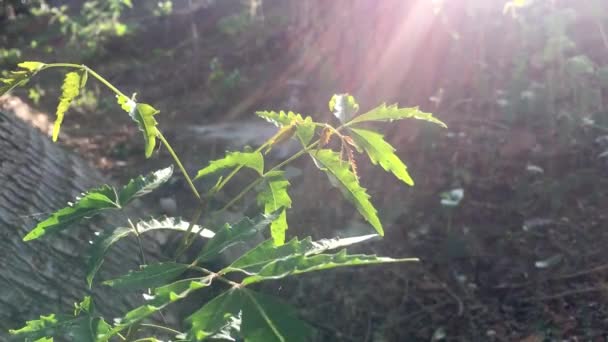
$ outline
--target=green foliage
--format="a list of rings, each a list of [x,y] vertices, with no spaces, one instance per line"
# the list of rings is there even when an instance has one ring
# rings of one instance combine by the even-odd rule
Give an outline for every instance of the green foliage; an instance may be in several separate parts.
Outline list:
[[[108,342],[127,329],[127,339],[147,328],[143,321],[171,304],[186,298],[194,292],[221,282],[229,287],[204,305],[187,319],[191,327],[185,334],[163,326],[159,328],[174,332],[178,340],[200,340],[211,338],[257,342],[276,341],[308,341],[315,334],[310,325],[299,318],[294,309],[272,297],[250,290],[248,286],[262,281],[281,279],[289,276],[341,267],[412,261],[417,259],[397,259],[361,254],[348,254],[344,248],[335,254],[326,252],[366,241],[379,236],[375,234],[342,239],[324,239],[314,242],[310,237],[301,240],[296,237],[285,243],[287,228],[286,211],[293,204],[287,190],[290,184],[285,177],[284,167],[302,155],[309,154],[315,163],[356,207],[359,212],[381,236],[384,232],[380,220],[367,192],[360,184],[352,149],[367,153],[371,161],[407,184],[414,185],[405,165],[397,156],[394,149],[381,134],[369,129],[354,128],[353,125],[373,121],[389,121],[410,118],[425,120],[445,126],[441,121],[417,109],[381,106],[360,116],[355,116],[359,107],[354,98],[347,94],[335,95],[330,102],[330,109],[341,121],[341,126],[336,128],[326,123],[313,122],[312,118],[291,112],[262,111],[256,114],[278,127],[278,132],[253,152],[227,152],[224,158],[212,161],[197,173],[195,179],[226,170],[232,170],[205,194],[199,192],[174,150],[163,136],[154,117],[159,111],[147,104],[137,103],[134,96],[130,99],[97,73],[85,66],[65,63],[51,64],[30,62],[19,64],[22,69],[4,81],[6,90],[22,85],[38,71],[48,68],[75,68],[66,77],[58,111],[57,133],[64,113],[91,75],[114,92],[122,109],[130,115],[143,133],[146,157],[151,157],[158,137],[184,176],[197,201],[198,208],[189,223],[175,218],[141,220],[134,225],[129,217],[125,224],[105,231],[92,243],[87,264],[87,282],[90,288],[106,254],[119,240],[135,235],[139,244],[147,232],[163,229],[184,233],[174,259],[147,264],[143,247],[139,245],[142,267],[102,283],[117,289],[146,291],[144,304],[131,310],[111,325],[107,323],[95,312],[90,298],[75,306],[74,316],[48,315],[27,323],[25,327],[10,332],[16,336],[43,341],[68,336],[69,340]],[[171,178],[174,170],[171,166],[134,179],[118,189],[107,185],[88,191],[73,203],[57,211],[35,226],[23,239],[28,241],[59,232],[82,220],[109,209],[121,209],[135,199],[155,190]],[[244,217],[234,224],[228,224],[208,230],[198,225],[199,218],[209,210],[208,201],[224,187],[243,167],[256,170],[257,178],[232,199],[221,211],[227,208],[254,190],[258,191],[256,199],[264,211],[253,218]],[[245,244],[262,235],[271,235],[269,239],[246,251],[228,266],[216,271],[198,266],[219,257],[224,251],[238,244]],[[289,158],[266,170],[262,152],[293,137],[298,140],[302,148]],[[185,263],[177,262],[191,246],[196,235],[208,239],[193,259]],[[332,135],[341,140],[341,152],[327,148]],[[190,275],[199,272],[203,274],[187,279],[179,279],[186,272]],[[319,138],[315,140],[317,126],[322,128]]]
[[[240,332],[239,336],[231,337],[241,337],[246,341],[308,341],[312,335],[312,329],[308,324],[298,319],[295,310],[287,305],[271,297],[244,288],[230,290],[212,300],[188,318],[192,326],[190,336],[198,341],[211,337],[222,331],[228,326],[236,326]]]
[[[89,287],[91,287],[95,275],[103,263],[104,257],[111,246],[115,243],[128,236],[135,235],[140,235],[149,231],[162,230],[170,230],[186,232],[191,224],[178,218],[161,218],[160,220],[152,219],[139,222],[135,224],[135,230],[131,227],[120,227],[110,232],[101,235],[94,241],[89,254],[90,256],[87,265],[87,274],[86,278]],[[212,238],[215,234],[211,231],[195,225],[194,229],[201,238]]]
[[[275,212],[268,215],[261,214],[254,218],[253,220],[246,217],[233,226],[229,224],[224,225],[215,235],[203,248],[197,257],[197,261],[201,262],[209,260],[216,257],[226,249],[234,245],[241,243],[250,239],[270,225],[277,217],[279,213]]]
[[[119,192],[115,189],[107,185],[89,191],[73,203],[53,213],[50,217],[36,225],[23,239],[25,241],[33,240],[49,234],[53,234],[68,228],[73,224],[85,218],[90,218],[106,209],[118,209],[126,205],[135,198],[142,196],[157,188],[169,179],[172,173],[172,165],[168,168],[154,172],[145,178],[140,176],[138,179],[132,180],[124,187]]]
[[[247,277],[242,282],[243,286],[267,280],[274,280],[283,278],[288,276],[301,274],[315,271],[331,269],[338,267],[364,265],[410,261],[413,259],[395,259],[383,257],[378,257],[374,255],[348,255],[344,249],[336,254],[322,254],[310,256],[304,255],[291,255],[287,257],[274,260],[261,267],[258,272]]]
[[[57,315],[55,314],[43,315],[37,320],[28,321],[25,326],[19,329],[9,330],[10,334],[26,340],[49,341],[53,340],[51,336],[64,337],[74,341],[93,342],[99,341],[98,336],[106,333],[112,328],[95,311],[91,298],[87,296],[81,303],[75,304],[74,315]]]
[[[355,129],[353,128],[350,130],[351,136],[357,145],[361,147],[367,154],[374,165],[380,164],[383,169],[394,174],[396,178],[400,179],[408,185],[413,186],[414,182],[407,171],[407,168],[395,153],[395,148],[385,141],[382,134],[373,131],[362,129]]]
[[[396,104],[388,106],[384,104],[368,112],[358,116],[349,122],[349,125],[372,121],[391,121],[411,118],[435,123],[447,129],[447,125],[434,117],[431,113],[427,113],[420,111],[417,107],[409,108],[399,108]]]
[[[290,111],[286,113],[283,111],[278,112],[272,111],[259,111],[255,113],[260,117],[273,124],[278,127],[284,128],[295,125],[296,129],[296,134],[302,145],[306,145],[311,141],[314,136],[316,126],[311,117],[302,117],[302,115]],[[278,140],[275,135],[275,140]]]
[[[23,70],[10,71],[7,75],[2,78],[0,78],[0,82],[5,85],[0,86],[0,96],[12,90],[17,87],[24,86],[29,80],[32,77],[46,65],[40,62],[30,61],[18,63],[18,68]]]
[[[359,105],[351,94],[339,94],[333,95],[329,103],[329,110],[338,118],[341,123],[345,123],[351,121],[356,114],[359,110]]]
[[[264,171],[264,159],[261,153],[256,151],[257,152],[228,152],[224,158],[212,161],[208,166],[198,171],[198,172],[194,179],[198,179],[210,174],[218,172],[225,169],[239,167],[246,167],[254,170],[261,175]]]
[[[276,245],[280,245],[284,243],[285,239],[285,232],[288,228],[286,214],[286,209],[291,207],[292,202],[287,192],[287,189],[290,184],[284,177],[284,172],[280,171],[276,171],[265,176],[262,189],[258,194],[257,199],[258,205],[264,207],[264,213],[269,214],[281,209],[280,213],[276,219],[271,224],[271,234]]]
[[[150,288],[166,284],[179,276],[188,269],[188,265],[171,262],[165,262],[163,263],[153,264],[145,266],[141,269],[136,271],[132,271],[125,275],[115,279],[104,281],[104,284],[116,288],[124,290],[129,290],[146,288]]]
[[[64,115],[69,108],[71,103],[79,94],[81,86],[81,78],[79,73],[75,72],[68,72],[65,77],[62,88],[62,93],[56,112],[56,119],[54,125],[52,137],[53,141],[57,141],[57,140]]]
[[[258,273],[266,266],[278,260],[296,256],[302,256],[306,257],[319,254],[329,250],[340,248],[359,243],[378,237],[379,236],[375,234],[368,235],[342,239],[338,238],[315,241],[308,237],[303,240],[295,238],[280,246],[276,246],[273,241],[269,240],[263,242],[236,260],[220,273],[226,274],[232,272],[241,272],[249,275],[253,275]]]
[[[350,169],[348,163],[344,163],[339,154],[331,150],[324,149],[311,153],[312,158],[316,161],[317,166],[323,171],[326,172],[333,186],[338,187],[347,199],[353,203],[361,215],[375,228],[379,235],[384,236],[383,227],[377,215],[377,212],[370,200],[370,196],[367,194],[366,189],[361,186],[357,177]]]
[[[145,155],[148,159],[152,154],[156,145],[156,138],[159,134],[157,127],[158,121],[153,117],[159,113],[159,111],[150,105],[143,103],[136,103],[134,100],[130,99],[123,95],[118,95],[118,103],[130,116],[137,124],[144,137],[145,147]]]

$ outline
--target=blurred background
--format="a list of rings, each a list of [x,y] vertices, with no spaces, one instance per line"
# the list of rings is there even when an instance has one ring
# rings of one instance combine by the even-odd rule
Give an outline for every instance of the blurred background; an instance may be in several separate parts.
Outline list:
[[[412,189],[360,162],[362,183],[368,187],[385,226],[386,238],[360,249],[394,257],[420,257],[421,263],[362,268],[317,274],[266,286],[267,290],[302,308],[303,316],[319,329],[321,341],[604,341],[608,336],[608,252],[608,52],[608,2],[601,0],[272,0],[74,1],[0,0],[0,70],[11,70],[22,60],[87,64],[123,90],[160,109],[159,124],[193,172],[228,149],[258,144],[273,133],[273,128],[255,118],[254,111],[288,109],[312,116],[317,121],[333,121],[326,104],[333,93],[349,92],[357,98],[364,111],[384,102],[419,107],[448,123],[448,131],[421,122],[407,121],[385,125],[385,131],[417,183]],[[79,153],[118,182],[169,163],[165,150],[144,161],[140,134],[104,87],[89,82],[88,90],[78,98],[66,118],[59,142]],[[310,164],[303,160],[294,165],[289,234],[319,238],[354,235],[373,231]],[[27,87],[0,98],[0,105],[49,132],[63,74],[48,73],[34,79]],[[177,178],[171,185],[178,195],[160,194],[149,203],[158,210],[172,213],[175,202],[184,217],[192,210],[184,182]],[[241,215],[255,209],[242,205],[233,214]]]

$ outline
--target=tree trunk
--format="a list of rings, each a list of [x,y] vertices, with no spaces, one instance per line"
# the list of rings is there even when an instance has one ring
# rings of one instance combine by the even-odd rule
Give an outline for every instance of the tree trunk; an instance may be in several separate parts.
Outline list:
[[[110,318],[119,317],[128,309],[142,302],[142,295],[127,296],[100,285],[94,285],[92,292],[88,290],[85,280],[85,269],[88,241],[94,237],[93,233],[125,222],[123,214],[118,214],[96,217],[52,237],[26,242],[22,241],[23,236],[39,221],[46,218],[52,212],[64,206],[85,190],[108,182],[95,170],[79,157],[54,144],[45,136],[12,115],[0,113],[0,340],[7,340],[7,329],[21,327],[26,320],[36,319],[42,314],[71,312],[74,302],[80,301],[84,295],[93,293],[97,308]],[[118,243],[113,253],[109,254],[97,279],[107,279],[109,275],[116,276],[138,265],[138,248],[132,240]],[[148,255],[152,254],[159,249],[149,245]]]

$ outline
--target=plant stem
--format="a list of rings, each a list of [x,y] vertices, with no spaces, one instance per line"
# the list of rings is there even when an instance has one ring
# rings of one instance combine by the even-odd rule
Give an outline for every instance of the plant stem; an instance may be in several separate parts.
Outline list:
[[[103,84],[115,93],[120,96],[127,96],[119,90],[103,77],[89,67],[85,65],[81,65],[73,63],[50,63],[43,66],[41,70],[51,68],[61,67],[66,68],[73,68],[85,70]]]
[[[166,148],[174,160],[174,161],[184,176],[192,192],[196,198],[200,201],[201,197],[198,191],[194,185],[191,178],[185,169],[179,158],[169,143],[161,132],[159,131],[158,137]]]
[[[141,326],[144,327],[148,327],[160,330],[164,330],[165,331],[170,332],[177,335],[182,333],[179,331],[172,329],[171,328],[153,324],[146,323],[142,323]]]
[[[198,270],[208,275],[213,279],[217,279],[231,286],[232,287],[242,287],[242,285],[227,278],[223,276],[218,273],[214,272],[202,267],[196,265],[197,261],[195,260],[190,266],[190,268]]]
[[[266,172],[259,178],[255,180],[248,185],[238,194],[222,208],[217,212],[222,212],[230,207],[239,200],[247,193],[253,188],[261,182],[270,173],[278,170],[295,160],[311,149],[318,145],[319,139],[313,143],[305,147],[293,155],[289,158],[278,164]]]
[[[130,218],[127,218],[128,221],[136,236],[141,255],[141,261],[143,265],[146,265],[147,264],[145,255],[142,242],[140,236],[139,232],[136,226],[136,225],[133,224]]]

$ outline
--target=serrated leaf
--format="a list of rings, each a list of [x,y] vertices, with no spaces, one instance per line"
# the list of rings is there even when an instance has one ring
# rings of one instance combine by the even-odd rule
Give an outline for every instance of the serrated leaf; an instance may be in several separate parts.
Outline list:
[[[240,327],[232,324],[233,328],[240,329],[240,335],[246,341],[262,341],[266,342],[281,341],[309,341],[312,335],[312,328],[305,322],[297,318],[297,313],[293,308],[275,298],[243,288],[230,290],[212,300],[193,314],[187,319],[192,325],[190,336],[196,340],[202,340],[209,337],[216,337],[219,332],[235,320],[240,321]]]
[[[150,105],[143,103],[136,103],[134,100],[122,95],[117,95],[117,101],[121,108],[127,112],[132,119],[137,123],[140,130],[143,134],[145,143],[145,155],[148,159],[152,154],[156,145],[156,137],[158,136],[159,132],[156,126],[158,123],[154,117],[160,112]]]
[[[217,256],[226,249],[234,245],[247,240],[263,230],[274,221],[279,214],[277,211],[270,214],[261,214],[257,216],[252,220],[246,217],[233,226],[226,224],[223,228],[216,232],[215,236],[203,247],[197,258],[199,262],[207,261]]]
[[[274,111],[259,111],[255,113],[262,118],[280,128],[287,127],[295,124],[297,137],[303,145],[307,145],[310,142],[314,135],[316,127],[310,116],[304,117],[300,114],[289,111],[289,112],[282,111],[278,112]]]
[[[145,288],[151,288],[164,285],[178,277],[188,269],[189,265],[172,262],[165,262],[145,266],[139,270],[131,271],[127,274],[115,279],[104,281],[103,284],[122,290],[129,290]]]
[[[331,150],[324,149],[309,153],[316,162],[317,166],[323,171],[327,173],[331,180],[334,180],[335,184],[343,193],[346,198],[353,203],[361,215],[375,228],[379,235],[383,236],[384,232],[376,210],[370,201],[370,197],[367,193],[365,188],[361,187],[356,176],[351,170],[348,163],[344,163],[340,158],[339,154]]]
[[[224,158],[211,161],[209,165],[199,171],[194,179],[198,179],[205,176],[225,169],[237,167],[247,167],[253,169],[261,175],[264,171],[264,160],[263,155],[259,152],[228,152]]]
[[[41,68],[45,66],[45,63],[40,62],[36,61],[26,61],[18,64],[18,68],[24,69],[30,72],[36,72],[40,70]]]
[[[111,331],[100,337],[100,341],[107,341],[113,336],[125,329],[139,322],[166,307],[170,304],[176,302],[185,298],[193,292],[211,285],[211,277],[206,277],[199,280],[185,279],[154,289],[154,295],[147,298],[147,303],[130,311],[123,317],[119,319],[117,324],[113,327]]]
[[[313,333],[312,327],[304,321],[298,318],[296,310],[292,307],[276,298],[246,289],[242,289],[243,295],[245,299],[242,311],[242,318],[241,333],[244,337],[246,341],[283,342],[302,342],[311,341]]]
[[[106,185],[96,189],[90,190],[74,203],[57,211],[45,220],[37,224],[23,239],[23,241],[28,241],[36,239],[49,234],[56,233],[67,228],[84,218],[89,218],[106,209],[114,209],[120,207],[117,201],[117,196],[114,189]]]
[[[76,310],[73,316],[51,314],[46,316],[42,315],[39,320],[28,321],[24,327],[14,330],[9,330],[9,334],[25,339],[25,341],[30,341],[34,339],[39,339],[36,341],[53,341],[51,336],[58,337],[67,338],[71,341],[96,342],[99,334],[104,334],[108,332],[110,327],[102,318],[96,317],[92,308],[93,306],[90,297],[86,296],[82,303],[74,305],[80,310]]]
[[[111,337],[123,330],[139,322],[153,314],[163,309],[170,304],[185,298],[193,292],[211,285],[211,277],[206,277],[199,280],[185,279],[157,288],[153,290],[153,296],[149,297],[147,303],[128,312],[125,316],[118,320],[115,326],[108,332],[99,336],[99,342],[109,341]]]
[[[239,258],[226,268],[219,273],[225,274],[236,271],[251,275],[256,273],[267,264],[275,260],[291,256],[300,255],[308,256],[318,254],[330,250],[348,246],[359,243],[378,237],[376,233],[362,236],[340,239],[341,238],[325,239],[314,241],[310,237],[300,240],[296,237],[285,244],[280,246],[275,246],[272,240],[268,240],[263,242]]]
[[[130,180],[128,184],[121,189],[119,195],[119,205],[124,206],[134,199],[150,193],[169,180],[173,173],[173,166],[172,166],[152,172],[146,176],[139,176]]]
[[[318,254],[310,256],[306,255],[298,255],[277,259],[264,265],[259,271],[253,275],[246,277],[242,282],[243,286],[263,281],[283,278],[288,276],[340,267],[389,263],[412,261],[417,261],[417,259],[396,259],[384,257],[379,257],[375,255],[363,255],[359,254],[351,255],[347,254],[346,250],[342,250],[336,254]]]
[[[154,117],[154,116],[160,112],[153,107],[147,104],[141,103],[136,104],[136,110],[134,113],[135,115],[131,117],[138,123],[139,129],[143,132],[145,143],[145,154],[146,158],[150,157],[156,145],[156,137],[158,136],[159,132],[156,126],[158,124]]]
[[[373,131],[362,129],[357,129],[351,128],[351,136],[359,147],[361,147],[367,154],[371,161],[375,165],[379,165],[385,170],[392,173],[397,178],[409,185],[413,186],[414,182],[407,170],[406,166],[395,153],[394,147],[384,140],[383,135]]]
[[[202,340],[215,334],[221,330],[225,326],[230,323],[231,317],[238,317],[240,310],[241,312],[242,294],[238,289],[231,289],[216,297],[207,303],[201,308],[186,319],[191,325],[191,335],[197,340]]]
[[[257,198],[258,205],[263,206],[265,214],[269,214],[282,208],[282,209],[279,215],[271,224],[271,235],[276,245],[282,245],[285,240],[285,232],[288,228],[286,216],[286,208],[291,208],[292,203],[286,188],[291,184],[284,178],[284,172],[274,172],[265,177],[262,187],[262,190],[258,193]]]
[[[95,275],[103,263],[103,259],[106,253],[113,244],[122,239],[135,233],[131,227],[119,227],[113,231],[100,236],[94,241],[89,254],[90,256],[87,265],[87,274],[86,278],[89,287],[91,287]],[[184,221],[179,218],[166,217],[159,219],[152,219],[139,222],[135,224],[137,230],[140,235],[150,231],[161,230],[173,230],[186,232],[189,226],[188,222]],[[212,238],[214,233],[195,224],[192,231],[204,238]]]
[[[0,86],[0,96],[6,93],[19,86],[22,86],[26,84],[32,76],[33,76],[41,69],[46,65],[40,62],[32,61],[27,61],[18,64],[18,68],[22,70],[11,71],[6,78],[0,78],[0,82],[5,85]]]
[[[62,94],[59,100],[59,103],[57,107],[56,114],[52,136],[53,141],[57,141],[63,119],[66,112],[69,108],[73,99],[77,97],[80,90],[81,80],[79,72],[70,72],[66,74],[62,87]]]
[[[329,110],[338,118],[341,123],[346,123],[352,119],[356,114],[359,110],[359,106],[354,97],[349,94],[346,93],[342,94],[337,94],[333,95],[329,102]]]
[[[348,124],[349,125],[372,121],[391,121],[411,118],[431,122],[439,125],[447,129],[447,125],[435,117],[430,113],[426,113],[419,110],[418,107],[403,108],[399,108],[396,104],[388,106],[383,104],[378,107],[364,114],[358,116],[351,120]]]

